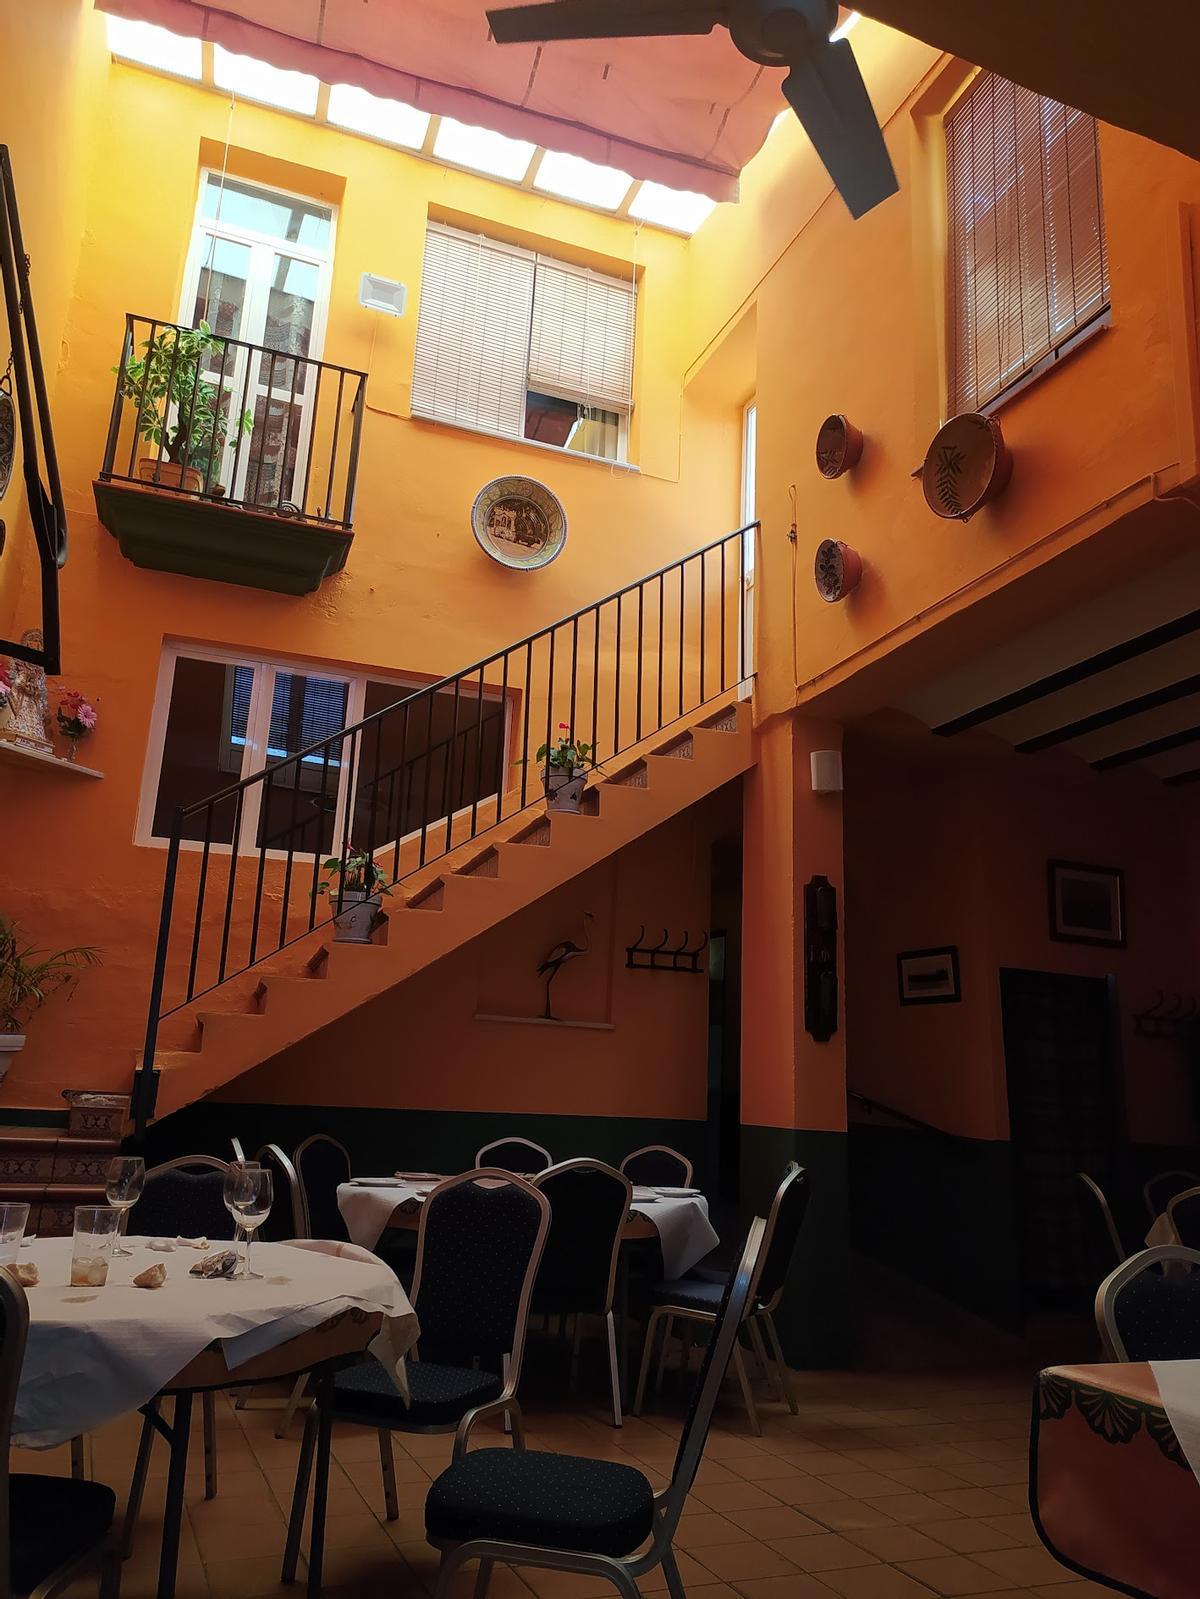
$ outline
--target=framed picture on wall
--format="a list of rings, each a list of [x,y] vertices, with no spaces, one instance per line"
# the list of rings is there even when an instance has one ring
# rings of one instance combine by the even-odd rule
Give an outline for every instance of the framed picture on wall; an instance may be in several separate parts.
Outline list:
[[[954,945],[941,948],[903,952],[897,956],[899,999],[902,1005],[941,1003],[958,1003],[961,999],[961,992],[957,949]]]
[[[1123,874],[1120,870],[1052,859],[1048,865],[1049,929],[1051,938],[1057,941],[1124,948],[1126,944]]]

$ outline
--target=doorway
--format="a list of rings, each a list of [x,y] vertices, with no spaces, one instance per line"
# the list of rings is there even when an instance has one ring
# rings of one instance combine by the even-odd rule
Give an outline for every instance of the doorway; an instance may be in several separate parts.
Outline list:
[[[1015,969],[1001,969],[1001,1005],[1013,1166],[1013,1189],[1023,1311],[1086,1310],[1101,1278],[1114,1262],[1105,1254],[1097,1223],[1077,1174],[1086,1171],[1115,1203],[1122,1170],[1123,1114],[1119,1091],[1115,980]]]

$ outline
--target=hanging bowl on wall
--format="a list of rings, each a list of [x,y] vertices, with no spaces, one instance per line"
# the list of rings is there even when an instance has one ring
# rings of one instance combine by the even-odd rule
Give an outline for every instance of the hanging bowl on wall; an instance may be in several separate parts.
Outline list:
[[[822,424],[817,435],[816,458],[818,469],[825,478],[833,480],[850,471],[860,460],[864,444],[863,434],[843,414],[831,414]]]
[[[547,566],[563,551],[567,534],[567,520],[563,507],[555,495],[541,483],[525,477],[505,476],[491,481],[481,489],[472,506],[471,521],[475,537],[483,550],[497,562],[512,569],[531,570]]]
[[[0,379],[0,499],[5,495],[10,481],[15,454],[16,418],[15,410],[11,396]]]
[[[822,599],[831,604],[844,599],[857,587],[862,575],[862,560],[858,553],[845,543],[832,539],[825,539],[817,547],[814,566],[814,576],[817,589]]]
[[[994,418],[975,413],[964,413],[948,421],[937,433],[928,450],[922,470],[922,485],[926,503],[940,518],[965,520],[1001,494],[1011,480],[1012,456],[1005,442],[999,422]]]

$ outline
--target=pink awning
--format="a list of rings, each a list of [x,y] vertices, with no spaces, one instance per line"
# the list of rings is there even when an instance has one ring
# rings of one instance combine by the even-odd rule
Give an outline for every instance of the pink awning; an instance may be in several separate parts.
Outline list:
[[[633,176],[704,193],[719,200],[736,198],[738,173],[760,147],[784,102],[780,91],[783,70],[759,67],[738,53],[724,28],[700,37],[499,46],[490,41],[483,0],[103,0],[95,0],[97,9],[221,44],[232,51],[331,81],[352,84],[384,97],[623,169]]]

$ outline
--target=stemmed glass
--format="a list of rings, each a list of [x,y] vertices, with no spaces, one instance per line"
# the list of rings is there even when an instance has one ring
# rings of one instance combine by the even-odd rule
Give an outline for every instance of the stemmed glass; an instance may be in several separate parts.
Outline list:
[[[108,1168],[106,1182],[106,1197],[111,1208],[118,1211],[117,1238],[111,1252],[114,1256],[131,1256],[133,1252],[120,1244],[119,1240],[125,1233],[129,1212],[136,1203],[143,1190],[145,1175],[144,1158],[137,1156],[119,1156],[112,1159]]]
[[[223,1201],[235,1224],[234,1245],[244,1241],[244,1234],[237,1197],[240,1184],[230,1180],[240,1174],[261,1169],[258,1160],[235,1160],[230,1163],[223,1185]]]
[[[226,1204],[237,1217],[246,1236],[242,1270],[238,1274],[244,1278],[258,1278],[262,1275],[250,1271],[250,1251],[253,1235],[270,1214],[273,1197],[272,1173],[265,1168],[247,1165],[240,1168],[231,1168],[225,1180]]]

